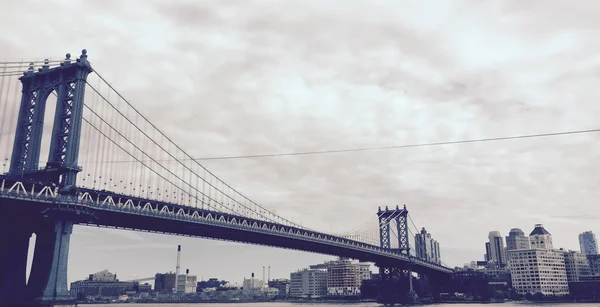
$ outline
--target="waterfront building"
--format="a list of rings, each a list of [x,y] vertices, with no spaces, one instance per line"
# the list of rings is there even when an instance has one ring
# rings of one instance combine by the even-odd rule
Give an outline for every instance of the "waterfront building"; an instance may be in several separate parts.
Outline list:
[[[91,274],[89,276],[88,280],[91,281],[95,281],[106,282],[114,281],[118,280],[116,274],[112,273],[105,269],[105,270]]]
[[[590,271],[591,275],[598,276],[600,276],[600,255],[596,254],[596,255],[587,254],[586,257],[588,261],[588,263],[590,267]]]
[[[139,289],[139,282],[124,282],[118,281],[115,274],[111,273],[106,270],[89,275],[87,280],[82,280],[71,283],[70,291],[71,295],[79,299],[98,298],[118,298],[120,295],[128,293],[133,294],[138,293]]]
[[[309,269],[314,270],[327,270],[327,269],[329,262],[330,261],[325,261],[324,263],[312,265],[309,265]]]
[[[475,299],[480,299],[485,296],[488,291],[488,283],[486,273],[481,270],[467,269],[451,273],[451,280],[444,286],[445,288],[444,292],[451,293],[458,293],[463,294],[468,293]]]
[[[252,274],[252,278],[248,279],[245,278],[243,281],[243,293],[249,295],[256,295],[261,293],[261,288],[263,287],[264,283],[263,281],[258,279],[254,278],[254,274]]]
[[[290,297],[296,297],[315,298],[327,296],[327,271],[323,269],[304,269],[290,274]]]
[[[181,274],[177,276],[176,281],[176,290],[175,292],[180,294],[185,293],[187,280],[187,276],[183,274]]]
[[[516,293],[523,295],[530,293],[530,294],[541,293],[545,295],[565,295],[569,294],[568,282],[563,254],[560,252],[542,249],[529,249],[525,250],[512,250],[508,252],[508,257],[511,275],[512,286]]]
[[[563,254],[564,258],[567,279],[569,283],[581,281],[583,277],[591,276],[590,268],[586,255],[576,251],[567,251],[560,249]]]
[[[530,247],[530,241],[529,239],[520,228],[514,228],[512,229],[511,229],[508,236],[506,236],[506,247],[507,251],[514,250],[525,249],[529,249]]]
[[[268,281],[268,287],[278,289],[278,295],[280,296],[287,297],[289,294],[290,284],[290,280],[286,279],[276,279]]]
[[[516,293],[522,295],[540,293],[546,295],[553,295],[560,296],[569,294],[568,280],[567,275],[564,252],[562,251],[556,251],[552,249],[552,239],[551,234],[540,224],[536,224],[530,235],[531,249],[521,249],[508,251],[508,259],[511,276],[512,286]]]
[[[187,294],[190,293],[196,293],[197,291],[197,276],[193,275],[187,275],[186,278],[185,291],[183,291]]]
[[[421,259],[440,264],[441,263],[439,243],[433,239],[431,234],[426,231],[423,227],[420,233],[416,234],[414,239],[415,243],[415,249],[416,257]]]
[[[159,273],[155,274],[155,280],[154,284],[156,292],[165,294],[166,293],[172,293],[175,291],[176,283],[176,274],[171,272],[169,273]]]
[[[148,293],[152,292],[152,285],[147,283],[143,283],[145,284],[140,284],[138,285],[139,293]]]
[[[504,245],[504,241],[499,231],[491,231],[488,236],[489,241],[486,245],[486,251],[488,254],[487,260],[489,265],[494,265],[502,267],[507,264],[506,257],[506,251]]]
[[[592,231],[587,231],[580,234],[579,235],[579,239],[580,249],[581,253],[588,255],[594,255],[598,254],[598,248],[597,241],[595,235]]]
[[[340,258],[339,260],[329,262],[327,268],[327,296],[360,296],[361,292],[360,289],[363,280],[367,280],[371,278],[370,265],[371,264],[361,263],[347,259]]]

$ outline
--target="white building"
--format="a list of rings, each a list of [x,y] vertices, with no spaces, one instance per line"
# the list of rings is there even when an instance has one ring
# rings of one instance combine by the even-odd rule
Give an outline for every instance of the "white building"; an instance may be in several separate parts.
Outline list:
[[[534,230],[530,233],[529,240],[530,238],[531,249],[545,249],[549,250],[553,249],[552,237],[550,233],[544,228],[542,224],[536,224]]]
[[[89,280],[93,281],[108,282],[116,281],[117,280],[117,276],[107,270],[102,270],[102,271],[95,273],[89,275]]]
[[[515,292],[522,295],[540,293],[547,295],[554,295],[559,296],[569,294],[568,282],[565,261],[564,252],[552,250],[552,239],[550,233],[544,229],[541,224],[537,224],[530,235],[531,249],[524,249],[508,251],[508,259],[511,276],[512,285]]]
[[[329,262],[327,266],[327,295],[332,296],[360,296],[360,288],[363,280],[371,279],[370,264],[365,263],[361,263],[347,259],[341,259]]]
[[[261,280],[257,279],[253,277],[253,278],[248,279],[244,279],[243,284],[243,293],[246,294],[259,294],[261,293],[261,289],[265,283]]]
[[[187,275],[186,281],[185,292],[186,293],[196,293],[197,291],[197,276],[193,275]]]
[[[290,297],[308,297],[313,298],[322,297],[327,295],[327,271],[323,269],[305,269],[300,271],[291,273],[290,276]]]
[[[567,277],[563,253],[551,250],[537,249],[530,249],[528,250],[512,250],[508,252],[509,264],[513,288],[516,293],[523,295],[529,293],[533,294],[537,293],[541,293],[545,295],[565,295],[569,294],[568,282]]]

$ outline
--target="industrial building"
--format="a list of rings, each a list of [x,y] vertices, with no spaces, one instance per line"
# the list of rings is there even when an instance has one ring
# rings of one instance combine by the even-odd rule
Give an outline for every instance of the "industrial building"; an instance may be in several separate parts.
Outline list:
[[[156,273],[154,283],[155,291],[158,293],[173,293],[174,291],[175,286],[176,282],[176,274],[171,272],[167,273]]]
[[[116,274],[111,273],[106,270],[89,275],[87,280],[82,280],[71,283],[70,291],[71,295],[81,300],[92,298],[116,298],[124,294],[134,294],[139,292],[139,282],[127,281],[122,282],[118,280]]]
[[[264,284],[264,281],[256,278],[254,277],[254,273],[252,273],[250,279],[248,279],[244,278],[242,286],[243,286],[243,293],[249,295],[259,295]]]

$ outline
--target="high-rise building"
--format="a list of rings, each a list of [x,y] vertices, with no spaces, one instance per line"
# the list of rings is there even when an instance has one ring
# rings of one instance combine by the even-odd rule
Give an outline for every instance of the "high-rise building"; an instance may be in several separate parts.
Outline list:
[[[529,249],[530,247],[530,242],[528,237],[524,235],[524,233],[521,229],[517,228],[512,228],[514,229],[511,229],[508,236],[506,236],[506,247],[507,251],[514,250],[525,249]]]
[[[600,255],[589,255],[588,253],[587,257],[588,263],[590,267],[591,275],[598,276],[600,276]]]
[[[533,249],[547,249],[549,250],[553,249],[552,237],[550,233],[544,228],[542,224],[536,224],[534,228],[529,237],[532,250]]]
[[[591,275],[591,271],[586,255],[576,251],[566,251],[561,249],[560,251],[563,253],[567,278],[568,282],[578,282],[584,277]]]
[[[563,254],[552,250],[540,249],[526,249],[524,250],[514,250],[508,251],[508,257],[512,286],[516,293],[522,295],[529,294],[541,293],[545,295],[565,295],[569,294],[569,290],[564,258]]]
[[[425,228],[422,228],[421,232],[415,235],[415,252],[417,257],[421,259],[440,264],[441,262],[439,243],[433,239],[431,234],[426,231]]]
[[[593,255],[598,254],[598,248],[597,241],[595,235],[592,231],[587,231],[580,234],[579,235],[579,241],[581,253],[588,255]]]
[[[360,296],[361,292],[360,289],[363,280],[367,280],[371,278],[371,273],[369,269],[370,264],[365,263],[361,263],[347,259],[340,258],[339,260],[329,262],[327,268],[327,294],[330,296]]]
[[[560,251],[556,251],[552,249],[552,238],[549,232],[545,230],[541,224],[537,224],[530,235],[531,249],[520,249],[508,251],[508,259],[511,276],[512,286],[516,293],[523,295],[530,293],[530,294],[541,293],[545,295],[565,295],[569,294],[568,280],[567,275],[564,252]]]
[[[323,297],[327,295],[327,271],[323,269],[305,269],[300,271],[290,273],[290,296],[293,297],[311,297],[309,298]]]
[[[487,244],[486,247],[488,254],[488,264],[494,264],[501,267],[507,265],[506,256],[506,251],[504,245],[504,241],[499,231],[491,231],[488,236],[489,242],[489,249]]]

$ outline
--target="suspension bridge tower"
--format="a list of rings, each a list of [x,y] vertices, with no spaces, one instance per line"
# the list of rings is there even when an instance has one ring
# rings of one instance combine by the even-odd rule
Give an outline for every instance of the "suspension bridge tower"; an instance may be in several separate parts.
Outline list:
[[[408,220],[408,211],[405,204],[402,208],[397,207],[391,209],[386,206],[384,211],[380,207],[377,213],[379,224],[380,247],[386,249],[411,257],[410,250]],[[381,282],[380,292],[378,302],[383,303],[412,303],[416,299],[412,282],[412,271],[409,263],[401,267],[394,263],[377,263]],[[391,231],[395,225],[395,231],[398,240],[396,249],[392,249],[391,235]]]
[[[58,194],[69,194],[74,190],[77,174],[82,170],[78,165],[78,159],[86,80],[92,69],[87,59],[87,52],[85,48],[77,60],[72,60],[70,54],[54,68],[47,59],[40,68],[34,71],[34,63],[30,64],[29,69],[19,78],[22,86],[22,93],[18,115],[16,129],[8,177],[16,178],[27,187],[40,183],[55,185]],[[0,258],[0,306],[75,306],[73,299],[69,295],[67,285],[67,266],[70,237],[74,222],[84,215],[74,207],[59,206],[54,210],[42,210],[31,206],[26,208],[19,203],[11,204],[11,200],[2,200],[8,211],[0,215],[0,243],[3,249]],[[57,97],[47,165],[39,166],[46,101],[53,92]],[[30,237],[36,233],[35,250],[29,280],[26,280],[26,266]]]

